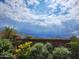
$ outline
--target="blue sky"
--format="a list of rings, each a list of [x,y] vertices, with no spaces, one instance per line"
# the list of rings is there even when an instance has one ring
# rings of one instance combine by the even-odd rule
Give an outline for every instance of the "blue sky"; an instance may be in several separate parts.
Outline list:
[[[66,38],[72,36],[72,35],[79,36],[79,1],[77,0],[73,1],[75,0],[0,0],[0,28],[8,25],[9,26],[16,28],[16,30],[23,33],[32,35],[36,37],[49,38]]]

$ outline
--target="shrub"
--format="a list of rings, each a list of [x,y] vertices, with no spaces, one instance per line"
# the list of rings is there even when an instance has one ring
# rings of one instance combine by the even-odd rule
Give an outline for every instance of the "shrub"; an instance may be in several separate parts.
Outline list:
[[[58,47],[54,48],[53,52],[53,56],[54,58],[52,59],[70,59],[70,56],[68,56],[72,53],[66,48],[62,47]]]
[[[43,46],[50,52],[48,53],[52,53],[52,52],[54,48],[50,43],[47,43]]]
[[[44,44],[42,43],[35,43],[37,44],[33,45],[31,53],[29,57],[29,58],[33,59],[44,59],[45,58],[46,59],[46,57],[48,53],[48,52],[45,48],[43,49]],[[40,58],[38,58],[38,57],[39,57]]]
[[[22,46],[23,50],[17,50],[22,52],[19,54],[21,54],[19,59],[52,59],[53,57],[51,53],[49,52],[49,48],[51,48],[51,45],[49,44],[37,43],[29,47],[27,48],[29,49],[25,49],[23,48]],[[24,49],[24,53],[23,52]]]
[[[49,43],[43,44],[45,43],[36,43],[33,45],[32,46],[32,42],[27,42],[23,44],[20,44],[16,50],[17,54],[19,57],[18,59],[70,59],[70,55],[71,53],[67,48],[63,47],[59,47],[53,48],[53,46]],[[52,53],[52,51],[53,51],[53,52]]]
[[[30,52],[31,48],[32,42],[25,42],[24,44],[20,44],[16,49],[15,51],[16,55],[20,58],[17,59],[27,59],[28,56]]]
[[[51,44],[47,43],[48,44],[38,43],[37,43],[33,45],[31,49],[30,55],[29,55],[28,59],[52,59],[53,57],[51,53],[48,51],[51,50],[52,47]]]
[[[79,59],[79,40],[77,39],[72,40],[69,44],[71,45],[72,56],[72,59]]]
[[[0,56],[11,56],[9,57],[13,56],[12,51],[13,51],[13,47],[12,42],[8,39],[0,39]]]

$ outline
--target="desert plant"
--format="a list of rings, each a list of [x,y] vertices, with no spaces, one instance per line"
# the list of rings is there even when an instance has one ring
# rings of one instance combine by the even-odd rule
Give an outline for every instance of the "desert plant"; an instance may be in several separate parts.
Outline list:
[[[55,49],[54,47],[53,54],[53,59],[70,59],[70,56],[68,56],[72,53],[66,48],[62,47],[56,47]]]

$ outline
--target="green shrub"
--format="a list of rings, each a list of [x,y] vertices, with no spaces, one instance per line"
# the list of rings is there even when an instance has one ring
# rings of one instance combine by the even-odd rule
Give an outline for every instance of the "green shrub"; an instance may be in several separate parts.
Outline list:
[[[47,43],[43,46],[50,52],[48,53],[52,53],[52,52],[54,48],[52,45],[53,44]]]
[[[71,41],[70,43],[72,51],[73,50],[74,50],[78,51],[79,49],[79,42],[77,41]]]
[[[53,48],[53,46],[49,43],[43,44],[45,43],[35,43],[34,45],[30,46],[26,49],[22,49],[22,51],[20,50],[21,51],[20,54],[21,54],[19,58],[17,59],[70,59],[70,55],[71,53],[67,48],[63,47],[59,47]],[[26,45],[27,46],[28,46],[27,42]],[[22,45],[21,47],[23,48]],[[25,48],[26,48],[26,47],[25,46]],[[53,52],[52,53],[52,51],[53,51]]]
[[[54,58],[52,59],[70,59],[70,56],[68,56],[72,53],[66,48],[62,47],[58,47],[54,48],[53,52],[53,56]]]
[[[22,59],[52,59],[54,57],[52,55],[49,51],[51,47],[51,45],[47,43],[48,44],[41,43],[37,43],[33,45],[31,45],[33,46],[27,49],[29,50],[26,50],[24,54],[19,57]],[[52,51],[51,50],[51,52],[52,52]]]
[[[8,39],[0,39],[0,56],[12,56],[13,54],[12,55],[13,47],[12,42]]]
[[[32,46],[32,50],[30,55],[30,59],[53,59],[53,57],[51,53],[50,54],[50,50],[52,53],[53,48],[51,44],[47,43],[45,44],[41,43],[37,43]]]
[[[72,59],[79,59],[79,40],[77,39],[72,40],[69,44],[71,45],[72,56]]]
[[[31,49],[32,49],[28,57],[28,59],[46,59],[46,57],[48,53],[48,50],[47,52],[45,48],[43,49],[44,44],[42,43],[37,43],[33,45]]]
[[[18,56],[17,59],[28,59],[28,57],[32,49],[31,48],[32,42],[26,42],[22,44],[21,44],[17,47],[15,51],[17,56]]]

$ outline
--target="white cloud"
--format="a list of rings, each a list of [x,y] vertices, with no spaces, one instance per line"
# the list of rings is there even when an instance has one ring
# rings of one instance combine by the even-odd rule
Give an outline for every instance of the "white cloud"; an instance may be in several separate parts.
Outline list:
[[[35,0],[29,0],[27,1],[29,5],[34,5],[34,4],[38,5],[39,3],[39,1]]]
[[[5,14],[13,20],[15,20],[21,22],[26,22],[39,25],[42,26],[50,26],[54,25],[54,24],[58,26],[62,25],[62,23],[67,21],[70,20],[74,19],[79,21],[79,6],[78,8],[79,4],[79,1],[77,0],[49,0],[50,4],[49,3],[48,8],[53,8],[49,11],[52,12],[50,11],[54,12],[56,8],[57,5],[60,4],[63,6],[64,6],[64,8],[60,7],[62,11],[61,11],[59,16],[57,16],[54,14],[47,16],[49,15],[41,15],[43,14],[39,15],[35,14],[31,12],[29,8],[27,8],[27,6],[24,2],[23,0],[5,0],[6,3],[5,4],[0,2],[0,13],[4,13]],[[37,0],[28,0],[28,3],[32,5],[34,4],[38,4],[41,3]],[[61,13],[66,11],[67,8],[70,8],[68,12],[70,14],[65,15],[61,15]],[[45,0],[46,3],[48,0]]]

